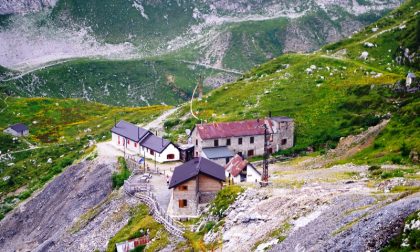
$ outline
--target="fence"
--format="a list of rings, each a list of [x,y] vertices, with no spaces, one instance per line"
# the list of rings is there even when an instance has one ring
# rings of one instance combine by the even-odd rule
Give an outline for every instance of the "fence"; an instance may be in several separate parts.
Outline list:
[[[162,224],[169,233],[182,240],[184,239],[183,236],[184,231],[182,227],[177,224],[166,212],[165,210],[161,208],[156,199],[155,195],[151,192],[152,186],[146,183],[136,183],[130,182],[130,178],[124,182],[124,190],[128,195],[133,196],[141,200],[145,204],[149,207],[151,215],[155,218],[156,221]]]

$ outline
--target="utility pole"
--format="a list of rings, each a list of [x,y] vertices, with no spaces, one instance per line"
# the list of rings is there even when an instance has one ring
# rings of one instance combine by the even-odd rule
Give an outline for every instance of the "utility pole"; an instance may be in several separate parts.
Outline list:
[[[263,164],[263,173],[262,177],[261,186],[264,187],[268,185],[268,153],[267,146],[268,148],[267,134],[268,136],[267,132],[268,128],[266,124],[264,122],[263,128],[264,126],[264,145]]]

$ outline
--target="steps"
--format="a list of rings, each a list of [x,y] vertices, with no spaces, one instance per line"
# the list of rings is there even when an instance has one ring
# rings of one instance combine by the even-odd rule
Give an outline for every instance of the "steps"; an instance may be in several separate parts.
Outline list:
[[[154,196],[150,189],[150,185],[141,183],[133,184],[127,180],[124,184],[124,190],[127,195],[135,197],[141,200],[145,204],[149,207],[150,213],[154,218],[158,222],[162,224],[169,233],[181,240],[185,240],[183,236],[184,232],[183,228],[177,225],[169,215],[167,215],[163,209],[161,209]]]

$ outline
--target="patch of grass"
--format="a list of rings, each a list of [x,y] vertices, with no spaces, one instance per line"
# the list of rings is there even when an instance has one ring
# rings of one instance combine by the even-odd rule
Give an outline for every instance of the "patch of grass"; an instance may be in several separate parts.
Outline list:
[[[279,243],[286,239],[287,238],[286,233],[290,230],[291,226],[289,222],[285,222],[284,224],[279,227],[279,228],[272,231],[263,239],[259,241],[254,244],[251,250],[253,251],[258,248],[257,247],[263,243],[268,242],[268,241],[273,239],[277,239]]]
[[[349,229],[355,224],[365,217],[366,217],[368,213],[364,213],[364,214],[356,218],[342,226],[338,229],[334,231],[333,231],[332,235],[335,236]]]
[[[112,184],[114,189],[118,189],[119,188],[123,185],[125,180],[128,179],[131,173],[127,166],[126,162],[124,158],[125,157],[118,157],[118,163],[119,165],[118,172],[114,172],[112,175]]]
[[[228,185],[230,186],[225,186],[223,189],[218,192],[214,200],[211,202],[210,207],[209,213],[215,216],[219,216],[220,218],[222,217],[224,212],[236,199],[244,190],[243,188],[237,185]]]
[[[386,247],[381,250],[384,252],[397,252],[420,251],[420,229],[417,227],[416,229],[413,224],[420,219],[420,211],[416,211],[411,214],[405,219],[405,223],[404,228],[401,233],[392,240],[389,243]]]
[[[169,235],[162,225],[155,221],[152,216],[149,215],[149,208],[145,205],[142,204],[132,209],[131,214],[132,215],[127,225],[122,228],[108,243],[107,252],[112,252],[116,251],[115,244],[126,240],[135,238],[143,233],[147,230],[149,231],[149,237],[151,241],[148,245],[145,251],[157,251],[165,247],[169,242]]]
[[[83,228],[101,212],[103,207],[104,206],[110,202],[116,195],[117,194],[113,192],[105,199],[100,203],[87,211],[82,215],[79,218],[69,229],[68,232],[71,234],[77,233],[79,231]]]
[[[300,180],[296,179],[295,180],[281,179],[273,179],[273,183],[274,187],[283,188],[300,188],[305,184],[304,180]]]

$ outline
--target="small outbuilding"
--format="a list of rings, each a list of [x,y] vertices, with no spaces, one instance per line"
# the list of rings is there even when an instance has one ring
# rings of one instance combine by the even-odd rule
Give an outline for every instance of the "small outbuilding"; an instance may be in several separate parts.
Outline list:
[[[176,167],[169,183],[169,189],[172,189],[172,194],[168,209],[168,213],[175,218],[181,219],[197,217],[199,214],[198,210],[200,204],[206,204],[210,202],[222,188],[226,178],[225,175],[224,168],[216,163],[202,157],[197,157],[181,165]]]
[[[406,77],[406,86],[409,87],[416,82],[416,77],[414,73],[409,72]]]
[[[25,136],[29,135],[29,129],[26,125],[21,123],[17,123],[17,124],[12,125],[7,128],[3,131],[6,134],[8,134],[19,137],[20,136]]]
[[[255,167],[255,166],[250,163],[242,157],[239,155],[235,155],[229,162],[229,163],[225,165],[225,171],[227,179],[231,184],[235,184],[243,182],[257,182],[261,181],[261,174]]]

